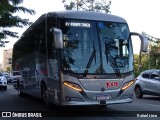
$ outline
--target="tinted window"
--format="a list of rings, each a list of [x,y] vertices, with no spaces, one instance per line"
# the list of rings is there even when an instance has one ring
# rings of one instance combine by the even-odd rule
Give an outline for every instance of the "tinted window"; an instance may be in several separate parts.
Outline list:
[[[150,78],[153,79],[156,77],[160,77],[159,76],[157,71],[153,71],[151,74]]]
[[[149,78],[149,74],[150,73],[146,72],[142,74],[142,77],[145,78]]]

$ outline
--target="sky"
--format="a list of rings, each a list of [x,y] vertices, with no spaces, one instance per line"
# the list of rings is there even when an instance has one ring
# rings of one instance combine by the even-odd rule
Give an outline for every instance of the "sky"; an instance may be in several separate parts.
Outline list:
[[[159,13],[160,9],[160,0],[111,0],[112,3],[111,4],[110,8],[111,14],[116,15],[122,17],[127,21],[131,32],[136,32],[140,33],[145,32],[145,33],[155,37],[158,38],[160,38],[160,29],[159,31],[160,23],[160,17]],[[65,10],[62,0],[24,0],[23,4],[20,5],[31,9],[32,9],[36,11],[36,14],[34,15],[25,14],[20,12],[20,13],[17,14],[22,18],[26,18],[33,22],[39,17],[43,14],[48,12]],[[15,39],[9,37],[7,40],[12,41],[6,45],[5,49],[0,47],[0,63],[2,63],[2,60],[3,50],[10,48],[12,48],[14,43],[18,40],[17,38]],[[138,39],[133,39],[133,47],[134,53],[138,53],[139,52],[140,44],[140,40]],[[21,36],[21,34],[28,28],[26,27],[22,28],[12,28],[13,31],[15,31],[19,33],[18,35]],[[110,0],[106,0],[107,2]],[[66,0],[68,1],[70,0]]]

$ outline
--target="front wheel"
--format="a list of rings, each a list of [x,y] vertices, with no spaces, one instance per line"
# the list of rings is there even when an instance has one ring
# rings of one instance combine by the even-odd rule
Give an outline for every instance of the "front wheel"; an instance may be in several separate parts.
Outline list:
[[[41,86],[41,91],[42,99],[44,103],[47,107],[50,107],[51,105],[49,101],[49,97],[46,85],[43,83]]]
[[[135,94],[137,98],[142,98],[143,96],[143,94],[141,89],[138,85],[135,89]]]
[[[24,96],[24,92],[23,94],[20,88],[18,88],[18,94],[21,98],[22,97]]]
[[[17,85],[16,86],[18,93],[19,96],[22,97],[24,96],[24,93],[22,91],[22,85],[21,85],[19,80],[17,78]]]

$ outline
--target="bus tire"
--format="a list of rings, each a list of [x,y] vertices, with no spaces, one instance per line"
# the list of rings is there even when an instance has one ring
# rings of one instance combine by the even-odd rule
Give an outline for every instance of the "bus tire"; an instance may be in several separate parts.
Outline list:
[[[21,86],[20,82],[17,78],[17,86],[18,96],[20,97],[24,97],[24,93],[20,90],[22,89]]]
[[[18,93],[19,98],[20,97],[24,97],[25,93],[23,93],[20,87],[17,89]]]
[[[137,98],[142,98],[143,96],[143,94],[140,86],[136,86],[135,90],[135,94]]]
[[[24,96],[24,92],[23,94],[20,88],[18,88],[18,95],[19,97],[23,97]]]
[[[41,87],[41,93],[42,99],[44,103],[47,107],[50,107],[51,105],[49,101],[47,88],[44,82],[43,84],[42,82]]]
[[[20,86],[17,90],[18,92],[18,96],[21,97],[27,96],[26,95],[26,94],[22,92],[22,88]]]

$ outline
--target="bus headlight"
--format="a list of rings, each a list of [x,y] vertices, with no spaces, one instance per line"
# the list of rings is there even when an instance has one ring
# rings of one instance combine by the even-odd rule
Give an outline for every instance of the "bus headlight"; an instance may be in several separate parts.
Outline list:
[[[130,81],[125,83],[121,89],[122,90],[124,91],[125,90],[131,86],[134,82],[134,80],[132,80]]]
[[[79,92],[83,91],[81,87],[76,83],[70,82],[68,81],[63,82],[64,85],[73,89]]]

